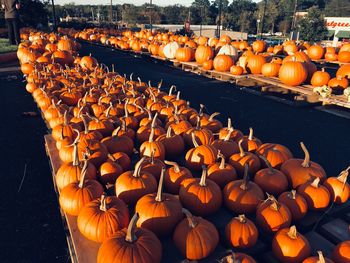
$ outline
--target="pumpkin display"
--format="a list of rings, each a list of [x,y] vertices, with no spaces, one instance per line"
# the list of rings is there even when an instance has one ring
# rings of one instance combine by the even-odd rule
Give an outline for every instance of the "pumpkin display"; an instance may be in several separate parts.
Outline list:
[[[279,78],[282,82],[283,83],[290,86],[297,86],[305,82],[308,76],[308,72],[304,65],[300,62],[296,61],[288,61],[284,63],[283,63],[279,71]]]
[[[182,255],[186,258],[190,260],[199,260],[207,257],[214,251],[217,246],[219,242],[219,234],[215,226],[210,222],[200,217],[193,216],[188,210],[184,209],[182,210],[186,216],[176,227],[173,236],[173,240],[176,246]]]
[[[77,220],[77,225],[79,230],[84,236],[90,240],[97,242],[102,242],[107,239],[115,233],[120,230],[127,227],[129,222],[129,212],[124,202],[118,198],[114,196],[106,196],[103,194],[100,198],[92,201],[84,206],[79,213]]]
[[[278,202],[283,203],[290,211],[292,216],[292,220],[295,221],[301,220],[306,214],[308,210],[308,206],[306,201],[304,197],[298,193],[297,192],[296,190],[292,190],[289,192],[285,192],[281,194],[278,198]]]
[[[322,185],[320,185],[320,178],[318,177],[311,182],[306,182],[301,185],[298,189],[298,193],[302,195],[305,199],[308,205],[308,208],[312,210],[322,210],[326,208],[327,208],[330,202],[330,194],[326,187]]]
[[[214,58],[213,62],[213,66],[216,71],[223,72],[229,71],[231,67],[234,63],[233,59],[228,55],[218,55]]]
[[[292,217],[290,212],[287,206],[282,203],[279,203],[272,195],[268,195],[267,199],[258,206],[256,212],[256,221],[262,230],[268,233],[276,232],[283,228],[289,227],[291,224]]]
[[[290,159],[285,162],[281,167],[281,171],[286,175],[292,188],[295,189],[299,186],[303,184],[316,178],[320,178],[321,182],[326,178],[326,174],[323,168],[318,164],[314,162],[310,161],[310,156],[309,152],[303,142],[301,142],[300,145],[305,155],[304,159]]]
[[[237,217],[232,218],[230,222],[227,225],[225,229],[225,233],[227,241],[235,248],[247,248],[252,247],[256,244],[258,237],[258,231],[255,225],[250,219],[246,218],[244,214],[242,214]]]
[[[311,254],[311,250],[310,245],[308,241],[302,234],[298,233],[295,226],[291,226],[290,228],[285,228],[278,231],[275,235],[272,241],[272,250],[277,259],[282,262],[291,263],[297,262],[301,262],[305,259]]]
[[[337,177],[330,177],[325,180],[324,185],[327,188],[331,195],[331,200],[336,203],[338,204],[342,204],[348,201],[348,200],[350,196],[350,187],[348,183],[347,182],[348,174],[350,169],[350,165],[348,168],[341,172],[339,176]]]
[[[202,216],[212,214],[218,210],[221,206],[222,202],[222,195],[220,187],[213,181],[207,178],[207,168],[203,165],[201,178],[192,178],[184,179],[181,184],[179,192],[179,198],[184,207],[190,210],[194,214]]]
[[[118,177],[115,183],[115,192],[117,197],[121,199],[127,204],[131,205],[136,203],[141,197],[147,194],[155,192],[157,188],[157,182],[153,175],[146,172],[141,172],[142,166],[146,158],[141,158],[139,162],[135,166],[134,171],[129,171],[125,172]]]
[[[123,262],[138,263],[160,263],[162,256],[162,247],[161,243],[154,233],[144,228],[137,228],[136,224],[139,217],[137,213],[135,213],[130,222],[127,229],[125,228],[117,232],[108,239],[103,242],[98,251],[97,258],[97,263]],[[120,255],[122,252],[122,257],[116,257],[116,255]]]
[[[257,206],[264,197],[263,193],[259,186],[253,182],[249,181],[248,171],[250,166],[246,163],[245,168],[244,176],[242,180],[238,180],[232,181],[226,185],[223,191],[223,199],[225,204],[227,208],[236,213],[243,214],[255,213]]]
[[[145,228],[150,230],[158,236],[165,236],[171,233],[177,224],[182,218],[182,207],[179,199],[172,195],[167,193],[163,193],[163,182],[165,173],[165,169],[163,167],[159,182],[157,193],[154,193],[145,195],[138,200],[135,207],[135,212],[139,214],[139,218],[137,222],[137,226],[140,227]]]
[[[344,241],[338,244],[333,251],[332,255],[332,259],[333,259],[335,263],[346,263],[350,261],[350,241],[346,240],[348,241]]]

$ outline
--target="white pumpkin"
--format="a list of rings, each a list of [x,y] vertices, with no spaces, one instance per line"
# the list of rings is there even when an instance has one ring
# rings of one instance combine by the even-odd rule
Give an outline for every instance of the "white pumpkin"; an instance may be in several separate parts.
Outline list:
[[[238,61],[237,65],[242,67],[244,70],[245,71],[246,71],[247,59],[249,58],[246,56],[241,56]]]
[[[220,49],[218,53],[218,55],[227,55],[231,56],[234,61],[236,62],[238,58],[238,50],[233,46],[229,44],[225,44],[227,45],[223,45]]]
[[[218,40],[218,39],[214,37],[210,37],[212,38],[209,38],[208,43],[209,46],[211,47],[215,46],[214,43],[211,42],[214,40]]]
[[[176,52],[179,47],[180,47],[178,43],[176,42],[171,42],[169,43],[164,47],[163,52],[166,58],[170,59],[174,59],[175,57]]]

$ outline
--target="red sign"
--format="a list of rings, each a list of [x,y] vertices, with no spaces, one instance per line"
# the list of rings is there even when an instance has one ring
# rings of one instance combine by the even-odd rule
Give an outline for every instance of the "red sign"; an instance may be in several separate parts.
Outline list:
[[[340,27],[350,27],[350,23],[348,22],[341,22],[331,21],[327,21],[326,23],[327,27],[333,28]]]

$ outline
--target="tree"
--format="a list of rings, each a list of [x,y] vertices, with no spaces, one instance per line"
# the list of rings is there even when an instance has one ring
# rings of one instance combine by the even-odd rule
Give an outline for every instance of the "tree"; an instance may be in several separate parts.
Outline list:
[[[325,38],[327,33],[327,30],[324,18],[324,16],[318,7],[312,7],[308,9],[308,13],[305,17],[301,19],[299,23],[299,27],[300,35],[301,39],[312,42],[317,42]]]
[[[333,17],[349,17],[350,15],[350,9],[349,0],[329,0],[331,1],[327,1],[327,3],[325,7],[325,12],[326,16]]]
[[[37,0],[24,0],[20,2],[22,6],[19,12],[20,16],[20,20],[23,26],[29,26],[36,27],[40,24],[39,23],[43,26],[47,26],[48,20],[48,13],[44,5],[48,3]]]
[[[256,32],[256,19],[253,17],[257,9],[257,4],[249,0],[233,0],[233,2],[229,5],[227,13],[228,15],[224,20],[224,27],[237,31],[252,33]]]

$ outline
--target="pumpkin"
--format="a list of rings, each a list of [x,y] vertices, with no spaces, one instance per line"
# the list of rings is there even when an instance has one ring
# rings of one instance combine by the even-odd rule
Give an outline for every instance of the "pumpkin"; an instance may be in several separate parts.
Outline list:
[[[342,204],[347,202],[350,196],[350,187],[348,183],[347,184],[347,179],[350,168],[350,165],[348,168],[341,172],[339,176],[337,177],[330,177],[324,182],[324,186],[327,188],[331,195],[331,200],[336,203],[338,204]]]
[[[347,65],[341,65],[337,71],[336,74],[337,78],[339,76],[345,78],[346,76],[349,80],[350,78],[350,66],[349,64]]]
[[[162,168],[166,166],[165,165],[163,161],[155,158],[154,159],[153,154],[152,152],[151,157],[146,157],[143,165],[142,166],[142,172],[146,172],[152,174],[156,179],[158,181],[160,177]]]
[[[175,227],[183,217],[182,212],[182,207],[180,202],[178,198],[173,195],[166,193],[162,193],[164,176],[165,174],[165,169],[163,167],[159,182],[157,193],[153,193],[145,195],[138,200],[135,207],[135,212],[139,213],[139,219],[136,226],[140,227],[145,228],[150,230],[158,236],[165,236],[171,233]]]
[[[81,175],[79,182],[74,182],[69,184],[62,189],[60,193],[59,200],[60,205],[63,211],[68,214],[74,216],[78,216],[81,210],[86,204],[95,199],[101,196],[103,192],[103,187],[96,180],[86,179],[87,167],[88,166],[84,166],[84,170],[82,170]]]
[[[214,55],[214,52],[210,46],[206,46],[203,45],[199,46],[198,46],[195,52],[195,59],[198,64],[202,64],[207,61],[212,59]]]
[[[182,48],[178,48],[176,51],[175,56],[176,60],[177,60],[181,62],[187,62],[192,61],[194,57],[194,53],[192,49],[188,47],[184,47]]]
[[[348,43],[344,43],[341,47],[339,51],[339,52],[346,51],[350,51],[350,44]]]
[[[90,56],[83,56],[80,61],[79,65],[85,70],[89,70],[91,71],[95,69],[98,64],[97,60],[90,55]]]
[[[204,165],[202,168],[202,174],[201,178],[192,178],[184,179],[181,184],[179,192],[179,198],[184,207],[185,207],[197,215],[207,215],[215,213],[221,206],[222,200],[222,195],[220,187],[213,181],[207,178],[207,169]]]
[[[311,81],[311,85],[315,87],[320,87],[328,84],[330,77],[329,73],[324,70],[324,68],[323,67],[321,71],[316,71],[312,76]]]
[[[231,139],[237,142],[238,141],[243,137],[243,133],[240,130],[236,129],[233,128],[231,118],[228,118],[227,127],[220,129],[219,134],[219,139]],[[230,134],[228,138],[227,137],[228,134]]]
[[[330,53],[326,52],[324,56],[326,61],[337,61],[338,59],[338,55],[335,53]]]
[[[276,232],[283,228],[290,227],[292,218],[291,213],[286,205],[278,202],[272,195],[268,195],[268,198],[257,207],[256,214],[256,221],[262,230],[268,233]]]
[[[134,144],[133,140],[131,140],[128,136],[124,135],[114,135],[106,137],[105,138],[101,140],[102,144],[107,148],[108,152],[112,154],[118,152],[123,152],[130,156],[133,154]],[[116,132],[114,133],[117,134],[120,128],[121,127],[118,127]]]
[[[166,170],[164,177],[164,185],[167,192],[173,194],[178,194],[179,192],[180,186],[181,184],[184,179],[192,178],[192,174],[191,171],[184,167],[180,167],[176,162],[165,161],[165,164],[173,166]]]
[[[266,63],[266,60],[264,56],[260,55],[250,55],[252,56],[248,56],[247,61],[246,69],[248,73],[255,74],[261,74],[262,70],[262,66]]]
[[[186,166],[190,169],[197,170],[197,171],[201,169],[202,165],[210,165],[216,162],[217,151],[213,146],[207,145],[199,145],[197,141],[193,132],[191,133],[192,141],[194,147],[187,151],[186,156],[185,154]]]
[[[299,186],[303,184],[316,178],[320,178],[322,181],[326,178],[326,174],[323,168],[318,164],[314,162],[310,161],[310,156],[309,152],[303,142],[299,143],[305,155],[304,159],[290,159],[285,162],[281,167],[281,171],[287,176],[289,182],[293,189],[295,189]]]
[[[279,78],[282,82],[283,83],[290,86],[297,86],[301,84],[307,80],[308,74],[307,70],[304,65],[300,62],[296,61],[289,61],[284,63],[283,63],[279,71]]]
[[[242,138],[242,146],[245,151],[251,152],[255,152],[262,144],[262,143],[258,138],[254,137],[254,132],[253,128],[250,127],[249,130],[249,135]]]
[[[219,150],[218,152],[218,159],[221,161],[214,164],[213,164],[208,167],[208,178],[216,183],[220,188],[224,188],[226,184],[237,179],[237,175],[235,169],[229,164],[225,163],[225,157]]]
[[[183,209],[183,213],[187,216],[177,226],[174,232],[173,236],[173,240],[175,245],[182,255],[186,258],[190,260],[199,260],[207,257],[214,251],[217,246],[219,242],[219,235],[217,230],[215,226],[210,222],[200,217],[196,217],[191,214],[187,209]]]
[[[328,83],[328,86],[333,89],[337,89],[339,88],[341,89],[345,89],[349,86],[349,82],[345,77],[337,76],[337,77],[330,79]]]
[[[263,160],[267,167],[267,168],[262,169],[257,172],[254,177],[254,181],[263,191],[271,194],[277,196],[288,189],[288,180],[285,174],[278,170],[273,168],[267,159],[263,156],[259,156],[261,160]]]
[[[261,69],[261,73],[263,76],[270,77],[277,77],[279,73],[280,67],[282,67],[278,64],[273,62],[271,62],[263,65]]]
[[[102,242],[107,239],[115,233],[121,229],[127,227],[129,220],[129,212],[127,207],[123,201],[118,198],[114,196],[109,197],[102,194],[101,198],[92,201],[83,207],[78,216],[77,221],[77,225],[80,232],[88,239],[97,242]]]
[[[135,171],[129,171],[125,172],[118,177],[115,183],[115,192],[117,197],[121,199],[127,204],[132,205],[136,203],[141,197],[147,194],[155,192],[157,188],[157,182],[153,175],[146,172],[141,172],[141,167],[145,160],[145,158],[141,158],[139,162],[135,166]]]
[[[111,155],[109,155],[107,161],[101,164],[101,166],[99,168],[99,173],[100,177],[99,178],[100,182],[104,185],[110,184],[114,184],[119,175],[123,173],[123,169],[121,165],[118,164],[118,162],[116,162],[114,157]]]
[[[160,263],[162,256],[162,247],[161,243],[154,233],[146,229],[136,227],[136,223],[139,217],[137,213],[135,213],[131,220],[127,229],[125,228],[117,232],[111,237],[102,243],[98,251],[97,258],[97,263],[123,262],[138,263]],[[122,255],[122,258],[118,257],[115,255]]]
[[[228,55],[218,55],[214,58],[213,65],[214,69],[217,71],[221,72],[225,72],[230,70],[230,68],[234,63],[233,59]]]
[[[246,218],[244,214],[242,214],[237,217],[232,218],[228,224],[226,225],[225,232],[226,238],[230,245],[234,247],[235,248],[248,248],[252,247],[256,244],[258,237],[258,231],[255,225],[252,221],[247,218]]]
[[[318,184],[320,183],[320,178],[316,177],[312,182],[307,182],[301,185],[298,189],[298,193],[302,195],[305,199],[307,201],[308,207],[309,209],[314,210],[322,210],[328,207],[328,206],[330,202],[330,194],[326,187],[322,185]]]
[[[230,73],[234,75],[242,75],[244,73],[244,69],[240,66],[236,66],[234,65],[230,67]]]
[[[260,161],[258,157],[253,153],[249,152],[245,152],[242,145],[243,141],[243,139],[241,139],[238,144],[240,152],[234,154],[230,156],[229,163],[230,164],[236,169],[238,175],[243,176],[245,164],[249,164],[249,172],[250,174],[254,174],[259,170],[260,166]]]
[[[155,140],[162,143],[165,149],[165,157],[170,158],[178,156],[184,151],[185,145],[184,140],[182,136],[177,134],[171,134],[172,130],[171,126],[169,126],[166,134],[162,135],[161,135]]]
[[[350,261],[350,241],[343,241],[336,246],[332,253],[332,259],[333,259],[335,263],[346,263]]]
[[[322,46],[318,45],[312,45],[307,49],[307,53],[310,58],[310,59],[315,60],[319,60],[323,58],[325,51],[325,50]]]
[[[283,203],[290,210],[292,217],[293,221],[298,221],[302,219],[306,214],[308,210],[308,206],[306,201],[305,198],[294,190],[289,191],[291,192],[285,192],[280,195],[278,199],[278,202]]]
[[[272,250],[277,259],[283,262],[290,263],[301,262],[308,257],[311,253],[311,249],[310,245],[308,241],[302,234],[298,233],[295,226],[291,226],[290,228],[286,228],[282,229],[276,233],[272,241]]]
[[[237,143],[234,140],[230,139],[233,129],[231,128],[224,139],[217,139],[211,142],[211,146],[212,146],[218,150],[224,157],[228,159],[228,158],[234,154],[239,152],[239,148]]]
[[[223,45],[220,49],[217,55],[227,55],[231,56],[232,60],[233,58],[233,63],[235,63],[237,61],[238,57],[238,50],[233,46],[229,44],[225,44],[227,45]]]
[[[325,258],[322,252],[323,251],[317,251],[318,255],[319,256],[310,257],[306,258],[302,263],[334,263],[333,261],[327,258]]]
[[[265,51],[266,47],[266,42],[263,40],[258,40],[254,41],[252,45],[253,51],[257,53],[261,53]]]
[[[338,61],[342,63],[350,63],[350,51],[340,51],[338,54]]]
[[[213,61],[214,60],[208,60],[202,63],[202,68],[205,70],[212,70],[214,66]]]
[[[151,157],[151,154],[153,154],[153,157],[162,160],[164,160],[165,156],[165,148],[161,141],[154,141],[154,129],[152,126],[150,135],[148,141],[142,143],[140,147],[140,153],[141,157],[146,156]]]
[[[231,253],[220,260],[221,263],[239,263],[237,262],[242,263],[256,263],[256,262],[252,257],[247,254],[243,253],[235,253],[232,251],[229,252]]]
[[[279,169],[283,163],[293,157],[293,156],[289,149],[283,145],[270,143],[266,143],[262,145],[256,150],[256,154],[263,155],[267,159],[273,168]],[[263,164],[264,166],[264,161]]]
[[[242,213],[246,214],[255,212],[256,208],[260,201],[264,199],[264,194],[258,185],[253,182],[249,181],[248,171],[250,166],[247,163],[245,166],[245,171],[244,176],[242,180],[231,181],[231,182],[227,184],[223,190],[223,196],[224,202],[227,208],[236,213]]]
[[[165,45],[164,50],[163,48],[163,52],[166,58],[170,59],[174,59],[176,54],[177,49],[180,48],[179,44],[177,42],[173,41],[174,42],[171,42]]]

